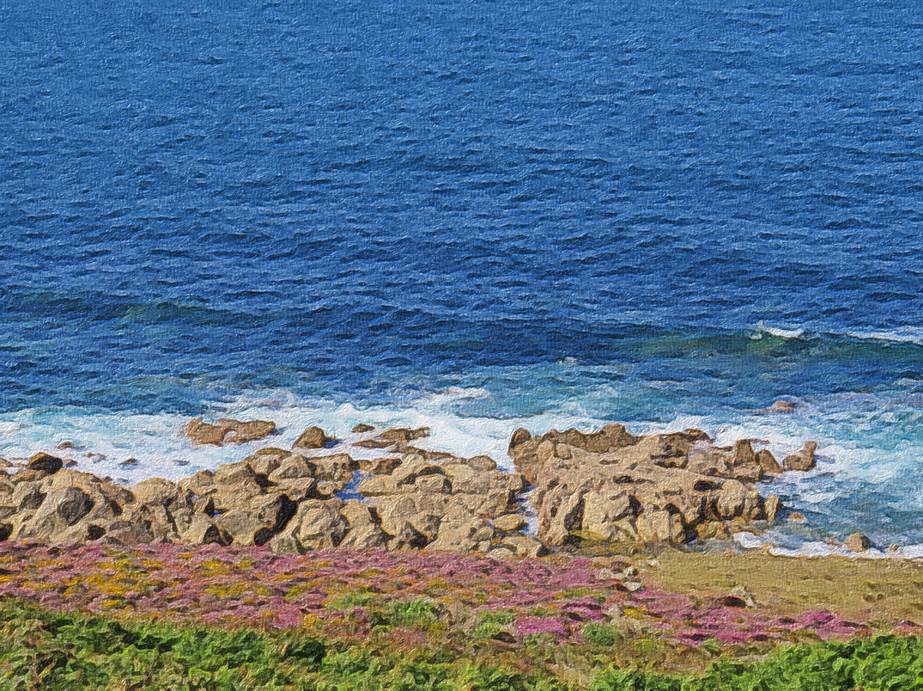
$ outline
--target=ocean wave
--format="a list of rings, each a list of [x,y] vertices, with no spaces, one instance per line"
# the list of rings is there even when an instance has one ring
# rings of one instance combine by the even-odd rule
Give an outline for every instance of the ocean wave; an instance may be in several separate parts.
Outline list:
[[[806,332],[804,328],[785,328],[767,325],[763,321],[759,321],[755,328],[759,338],[763,334],[779,338],[788,339],[798,339],[803,337]]]
[[[750,338],[761,339],[764,335],[789,340],[824,338],[839,339],[845,338],[866,341],[876,341],[905,344],[923,345],[923,327],[917,326],[903,326],[890,329],[853,329],[840,331],[824,329],[814,331],[804,327],[784,327],[768,325],[763,321],[759,321],[754,328]]]
[[[923,327],[915,326],[906,326],[904,327],[899,327],[889,330],[864,330],[850,331],[845,334],[850,337],[863,340],[872,340],[899,343],[906,343],[918,345],[923,345]]]

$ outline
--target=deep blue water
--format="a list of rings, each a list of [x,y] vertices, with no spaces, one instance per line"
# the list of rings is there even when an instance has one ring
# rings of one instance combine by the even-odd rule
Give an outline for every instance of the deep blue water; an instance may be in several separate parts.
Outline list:
[[[776,489],[831,533],[862,527],[882,541],[923,542],[923,143],[923,12],[918,3],[845,2],[838,7],[792,8],[783,2],[622,4],[535,2],[526,7],[484,2],[290,3],[106,3],[90,9],[60,2],[0,2],[0,414],[0,450],[21,452],[65,434],[151,445],[147,474],[164,452],[157,426],[217,406],[243,410],[268,396],[296,425],[347,404],[453,421],[442,440],[507,435],[515,418],[541,425],[615,418],[648,427],[692,419],[717,432],[758,433],[782,448],[812,437],[821,440],[824,471]],[[752,412],[784,394],[802,403],[797,415],[771,419]]]

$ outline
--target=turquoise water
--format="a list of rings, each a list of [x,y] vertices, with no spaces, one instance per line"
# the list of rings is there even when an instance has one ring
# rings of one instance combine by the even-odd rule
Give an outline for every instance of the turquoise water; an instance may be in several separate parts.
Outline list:
[[[81,9],[51,1],[0,8],[0,356],[0,452],[12,457],[68,439],[107,456],[86,467],[129,480],[152,474],[181,474],[247,452],[192,450],[176,432],[189,415],[226,413],[274,416],[289,435],[318,420],[343,435],[354,421],[421,421],[434,426],[433,444],[462,452],[489,451],[503,461],[509,431],[622,419],[638,430],[697,424],[723,439],[754,435],[779,455],[810,438],[820,441],[819,469],[768,488],[809,518],[810,529],[791,527],[775,539],[799,543],[862,529],[882,544],[923,544],[923,232],[923,133],[923,18],[916,3],[850,3],[817,11],[780,4],[665,3],[657,6],[538,2],[527,10],[481,2],[263,4],[168,3],[150,11],[123,2]],[[783,395],[800,403],[793,416],[769,416],[757,411]]]

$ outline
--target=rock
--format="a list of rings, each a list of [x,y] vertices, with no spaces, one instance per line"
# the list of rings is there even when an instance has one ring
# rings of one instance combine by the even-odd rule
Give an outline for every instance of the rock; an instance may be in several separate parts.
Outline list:
[[[43,452],[38,452],[30,457],[26,466],[27,470],[35,471],[49,475],[56,473],[63,468],[63,461],[59,458]]]
[[[273,422],[265,421],[241,421],[233,419],[219,419],[214,424],[206,423],[200,418],[195,418],[185,425],[183,432],[195,445],[215,445],[220,446],[226,443],[234,443],[239,444],[262,439],[276,432],[276,426]]]
[[[405,447],[410,441],[429,436],[430,432],[429,428],[424,427],[415,429],[403,428],[394,428],[383,431],[373,438],[358,441],[354,445],[365,448],[380,449],[395,448],[399,449]]]
[[[293,444],[294,448],[318,449],[326,447],[333,439],[327,436],[322,428],[315,426],[311,426],[304,431]]]
[[[60,442],[55,446],[59,450],[77,450],[78,448],[73,441],[65,440]]]
[[[473,469],[488,472],[493,471],[497,469],[497,463],[491,458],[485,455],[480,455],[467,459],[467,465]]]
[[[817,443],[813,441],[807,441],[801,450],[785,457],[783,461],[783,469],[791,471],[807,471],[815,468],[815,452],[817,447]]]
[[[381,497],[376,500],[375,507],[379,516],[383,531],[394,538],[402,540],[410,536],[412,545],[421,547],[435,539],[443,516],[443,508],[424,495],[414,492]]]
[[[340,511],[341,515],[346,519],[348,526],[348,531],[339,546],[363,549],[370,548],[379,548],[387,545],[388,537],[381,529],[377,514],[364,503],[355,500],[351,500],[344,503]]]
[[[493,520],[493,525],[495,529],[505,532],[516,532],[521,530],[527,525],[527,521],[523,516],[516,514],[506,514]]]
[[[449,508],[438,524],[438,531],[435,538],[426,548],[443,551],[474,551],[482,543],[490,543],[494,535],[494,530],[486,520],[472,516],[455,504]]]
[[[362,459],[358,460],[360,469],[366,472],[374,475],[389,474],[393,472],[402,462],[401,458],[397,456],[387,456],[370,459]]]
[[[301,503],[295,515],[281,535],[284,541],[288,535],[294,539],[299,551],[312,550],[339,546],[346,534],[349,526],[345,518],[341,515],[339,510],[342,504],[339,500],[308,500]]]
[[[764,500],[764,507],[765,519],[770,522],[774,522],[781,507],[781,502],[778,496],[772,495]]]
[[[181,536],[181,541],[186,543],[195,544],[217,544],[225,546],[231,543],[231,537],[217,526],[210,518],[204,515],[197,515]]]
[[[374,431],[375,427],[368,424],[361,423],[356,425],[352,428],[351,432],[355,434],[362,434]]]
[[[282,461],[284,459],[291,455],[291,451],[274,447],[266,447],[255,452],[243,460],[249,464],[256,474],[269,475],[278,468]]]
[[[312,457],[311,462],[316,466],[316,472],[315,477],[319,480],[327,480],[342,483],[347,483],[352,479],[354,474],[359,468],[359,463],[347,454],[336,454],[330,456]]]
[[[548,551],[541,541],[529,536],[523,535],[509,535],[504,537],[500,545],[510,546],[516,556],[521,557],[533,558],[542,556],[548,553]]]
[[[296,510],[296,505],[284,493],[275,495],[265,495],[251,501],[246,506],[229,510],[215,517],[216,525],[230,536],[235,544],[254,545],[261,545],[266,543],[285,526]]]
[[[290,454],[277,462],[276,468],[269,473],[267,478],[270,483],[282,485],[288,484],[289,481],[301,478],[314,477],[317,471],[317,466],[311,461],[299,454]]]
[[[796,511],[791,511],[787,517],[790,522],[799,523],[805,523],[807,519],[803,513]]]
[[[872,544],[871,540],[863,534],[859,532],[854,532],[846,538],[843,544],[847,549],[853,552],[862,552],[871,548]]]
[[[797,407],[795,403],[787,400],[780,399],[773,402],[771,406],[767,410],[773,413],[793,413]]]
[[[155,477],[144,480],[134,485],[131,489],[131,491],[136,501],[141,504],[157,504],[163,506],[167,506],[175,502],[179,496],[179,490],[176,484],[162,478]]]
[[[510,454],[522,474],[536,488],[530,498],[538,514],[538,537],[550,545],[561,545],[580,540],[639,543],[683,543],[695,537],[722,537],[752,521],[762,520],[778,511],[778,500],[764,501],[754,486],[764,473],[760,454],[755,453],[750,442],[742,439],[731,448],[716,447],[706,433],[696,430],[634,437],[622,425],[608,425],[598,432],[552,431],[538,438],[519,434]]]
[[[755,459],[766,474],[778,474],[782,472],[782,468],[773,455],[768,449],[763,449],[756,454]]]
[[[532,437],[531,433],[527,430],[523,428],[517,428],[512,435],[508,447],[510,451],[524,443],[530,441]]]

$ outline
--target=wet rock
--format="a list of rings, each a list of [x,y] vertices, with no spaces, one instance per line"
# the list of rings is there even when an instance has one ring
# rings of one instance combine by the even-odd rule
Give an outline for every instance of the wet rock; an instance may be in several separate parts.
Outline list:
[[[404,449],[411,441],[429,436],[430,432],[429,428],[424,427],[415,429],[403,428],[394,428],[383,431],[371,439],[356,441],[355,446],[374,449]]]
[[[304,431],[293,444],[293,448],[318,449],[325,447],[335,439],[327,436],[322,428],[315,426],[311,426]]]
[[[768,408],[768,412],[777,413],[790,413],[794,412],[797,406],[794,402],[782,399],[780,399],[773,402],[772,405]]]
[[[853,552],[862,552],[871,548],[873,544],[869,538],[860,532],[854,532],[845,539],[843,545],[849,550]]]
[[[215,445],[220,446],[226,443],[240,444],[265,438],[276,432],[276,425],[268,421],[243,421],[227,418],[218,420],[213,424],[207,423],[200,418],[194,418],[184,428],[183,433],[195,445]]]
[[[777,495],[771,495],[764,500],[764,507],[765,519],[770,522],[774,522],[776,519],[781,506],[781,501]]]
[[[371,425],[363,423],[361,423],[354,426],[351,430],[352,433],[357,434],[362,434],[374,431],[375,427]]]
[[[806,442],[801,450],[785,457],[783,461],[783,469],[791,471],[808,471],[814,468],[816,464],[815,457],[815,452],[817,447],[817,443],[813,441]]]
[[[782,468],[772,453],[767,449],[763,449],[758,452],[755,457],[756,461],[766,474],[774,475],[782,472]]]
[[[25,468],[29,470],[34,471],[48,475],[54,474],[63,468],[63,463],[62,459],[43,452],[38,452],[30,457]]]

